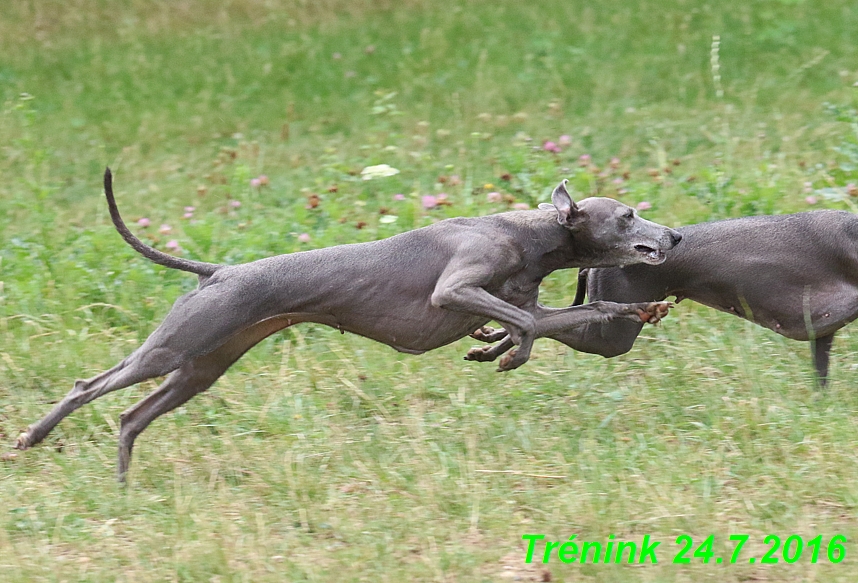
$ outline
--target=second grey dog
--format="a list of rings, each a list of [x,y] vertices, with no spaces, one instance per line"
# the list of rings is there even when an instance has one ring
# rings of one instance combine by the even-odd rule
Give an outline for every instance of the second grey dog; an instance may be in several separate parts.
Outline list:
[[[160,387],[120,415],[118,475],[124,480],[135,438],[155,419],[209,388],[244,352],[274,332],[301,322],[316,322],[365,336],[404,352],[418,354],[461,339],[493,319],[506,327],[518,348],[502,360],[500,370],[510,370],[527,362],[534,339],[547,333],[616,318],[655,322],[668,311],[665,302],[622,305],[606,302],[557,310],[540,323],[534,315],[540,281],[555,269],[661,262],[682,237],[675,231],[642,219],[629,207],[608,198],[591,198],[574,203],[562,182],[553,192],[551,210],[509,212],[485,217],[452,219],[382,240],[276,256],[241,265],[218,265],[173,257],[144,244],[129,231],[121,219],[113,197],[111,173],[107,170],[103,181],[113,223],[128,245],[157,264],[198,274],[199,288],[179,298],[163,322],[136,351],[108,371],[75,383],[73,389],[48,414],[19,436],[16,446],[23,450],[41,441],[66,415],[103,394],[155,377],[169,375]]]
[[[590,301],[636,302],[661,300],[675,295],[677,303],[686,298],[751,321],[791,339],[811,342],[811,352],[819,384],[825,386],[828,377],[830,349],[836,331],[858,317],[858,217],[848,212],[826,210],[787,215],[747,217],[686,226],[678,229],[684,241],[659,265],[632,265],[622,268],[600,268],[581,271],[574,305],[583,303],[585,289]],[[577,350],[612,357],[629,352],[642,328],[642,324],[628,321],[613,321],[553,334],[549,336]],[[486,361],[496,357],[512,344],[506,341],[482,352]],[[489,341],[498,340],[502,332],[485,330],[474,337]]]

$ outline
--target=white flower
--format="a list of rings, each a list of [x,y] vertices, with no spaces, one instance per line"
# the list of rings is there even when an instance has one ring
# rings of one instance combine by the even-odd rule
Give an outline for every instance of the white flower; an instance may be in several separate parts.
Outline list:
[[[396,175],[401,171],[386,164],[379,164],[381,165],[368,166],[362,170],[361,175],[364,180],[368,180]]]

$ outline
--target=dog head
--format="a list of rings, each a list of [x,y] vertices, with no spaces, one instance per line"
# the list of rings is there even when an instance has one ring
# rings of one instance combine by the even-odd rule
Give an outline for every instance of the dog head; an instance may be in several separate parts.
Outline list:
[[[556,211],[558,222],[572,233],[575,244],[575,253],[587,264],[582,267],[597,267],[622,266],[639,263],[656,265],[666,261],[665,253],[677,245],[683,236],[677,231],[639,217],[634,209],[613,199],[600,197],[585,198],[577,203],[569,196],[564,179],[552,192],[552,204],[540,204],[539,209]]]

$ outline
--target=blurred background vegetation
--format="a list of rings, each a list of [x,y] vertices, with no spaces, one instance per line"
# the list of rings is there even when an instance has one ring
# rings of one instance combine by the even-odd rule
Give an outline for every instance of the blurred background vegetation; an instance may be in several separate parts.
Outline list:
[[[380,238],[451,216],[486,214],[544,201],[558,180],[570,178],[578,196],[616,196],[657,222],[678,225],[733,216],[830,208],[854,209],[858,178],[858,6],[849,1],[442,1],[132,0],[4,1],[0,7],[0,433],[0,572],[5,580],[343,581],[348,580],[681,580],[685,573],[717,581],[848,579],[855,552],[839,565],[713,566],[630,568],[524,564],[521,533],[603,540],[610,534],[639,541],[646,532],[671,543],[680,532],[725,541],[729,532],[749,532],[759,552],[764,534],[858,535],[850,518],[856,505],[854,377],[858,338],[837,336],[832,387],[824,395],[813,390],[807,348],[720,313],[683,303],[660,328],[649,330],[630,355],[608,361],[541,341],[532,362],[514,374],[496,375],[490,366],[461,362],[468,341],[416,358],[320,327],[304,326],[265,341],[207,394],[159,421],[140,439],[127,493],[112,482],[117,414],[154,387],[151,382],[96,401],[66,420],[42,447],[15,456],[13,438],[79,379],[108,368],[138,345],[196,279],[151,265],[125,246],[111,227],[101,192],[101,173],[110,164],[122,214],[150,244],[196,259],[232,263],[308,248]],[[560,305],[574,297],[574,272],[556,274],[543,286],[545,303]],[[400,174],[367,181],[359,173],[372,164],[391,164]]]

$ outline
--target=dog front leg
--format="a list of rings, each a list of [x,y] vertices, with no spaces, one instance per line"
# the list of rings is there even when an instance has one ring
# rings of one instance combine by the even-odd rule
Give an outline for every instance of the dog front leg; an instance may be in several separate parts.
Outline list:
[[[536,322],[532,314],[495,297],[482,288],[449,282],[439,282],[432,296],[432,304],[436,307],[483,316],[500,322],[507,331],[513,343],[518,345],[517,349],[510,352],[509,358],[502,362],[499,371],[511,370],[524,364],[529,358],[535,336]]]
[[[119,482],[124,482],[130,463],[134,442],[141,432],[156,418],[186,402],[196,395],[206,390],[235,362],[248,350],[268,336],[290,325],[290,320],[282,318],[273,318],[256,324],[237,334],[216,350],[192,360],[170,374],[162,385],[152,393],[125,411],[120,416],[120,427],[117,476]]]
[[[829,335],[817,338],[811,342],[812,356],[813,363],[816,371],[817,381],[820,387],[824,389],[827,386],[828,376],[830,351],[831,349],[835,333]]]
[[[561,342],[576,350],[610,357],[629,352],[644,323],[656,323],[667,314],[671,304],[667,302],[651,302],[628,304],[599,301],[584,305],[558,309],[538,306],[536,313],[537,324],[535,338],[548,337]],[[473,348],[465,355],[465,360],[484,362],[493,361],[513,347],[513,341],[508,336],[494,346]],[[496,336],[502,331],[493,329],[485,331],[484,336]]]

